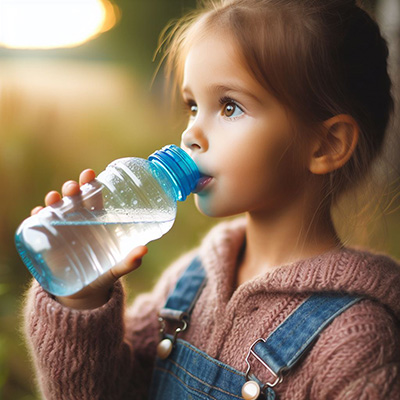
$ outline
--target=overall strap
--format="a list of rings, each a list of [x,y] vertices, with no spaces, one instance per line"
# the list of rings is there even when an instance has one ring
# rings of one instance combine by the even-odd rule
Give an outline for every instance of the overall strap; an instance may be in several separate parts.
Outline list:
[[[191,313],[198,298],[206,283],[206,274],[199,258],[197,256],[180,277],[171,293],[170,293],[164,306],[159,312],[160,334],[160,341],[157,347],[157,353],[160,359],[164,359],[168,358],[172,351],[177,339],[178,334],[186,330],[189,323]],[[181,326],[176,328],[172,340],[166,336],[165,330],[166,330],[165,320],[179,322]]]
[[[191,313],[198,298],[206,283],[206,273],[199,258],[195,257],[189,266],[180,277],[175,287],[168,297],[166,303],[159,313],[160,317],[171,320],[181,321],[183,318],[188,322]]]
[[[315,293],[308,298],[283,321],[266,339],[262,338],[257,339],[251,346],[246,359],[248,367],[246,374],[247,383],[243,387],[244,399],[256,399],[258,395],[246,395],[245,391],[254,392],[254,385],[262,387],[262,391],[272,393],[272,388],[282,381],[282,373],[295,365],[301,357],[311,346],[323,329],[337,316],[363,298],[346,294],[334,293]],[[178,333],[186,329],[193,308],[207,281],[206,274],[199,258],[196,257],[180,277],[175,287],[171,292],[163,309],[160,310],[159,315],[162,326],[160,333],[164,337],[163,319],[183,322],[183,327],[176,330],[173,340],[167,339],[162,340],[157,351],[161,359],[167,358],[171,352]],[[260,382],[251,372],[250,355],[255,357],[269,372],[272,377],[272,381]]]
[[[282,380],[282,372],[292,368],[323,330],[334,318],[354,304],[362,298],[345,294],[331,293],[317,293],[312,295],[306,300],[281,324],[265,339],[259,339],[252,345],[246,360],[248,367],[247,376],[249,376],[250,366],[248,359],[250,354],[254,355],[272,374],[276,381],[267,383],[268,386],[273,387]]]

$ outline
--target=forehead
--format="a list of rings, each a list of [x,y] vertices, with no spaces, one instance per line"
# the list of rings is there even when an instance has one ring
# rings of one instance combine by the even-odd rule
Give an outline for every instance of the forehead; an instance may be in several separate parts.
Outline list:
[[[190,73],[189,68],[211,66],[218,70],[220,67],[229,66],[233,67],[235,64],[238,68],[242,67],[242,63],[238,54],[238,50],[231,39],[228,36],[220,34],[212,34],[196,39],[191,45],[186,54],[184,65],[184,73]]]
[[[255,90],[259,91],[263,89],[259,82],[254,77],[244,60],[241,50],[235,43],[233,35],[226,32],[213,32],[206,35],[202,35],[195,39],[192,43],[186,54],[184,65],[182,87],[186,88],[189,86],[200,84],[227,86],[227,84],[244,85],[250,90]]]

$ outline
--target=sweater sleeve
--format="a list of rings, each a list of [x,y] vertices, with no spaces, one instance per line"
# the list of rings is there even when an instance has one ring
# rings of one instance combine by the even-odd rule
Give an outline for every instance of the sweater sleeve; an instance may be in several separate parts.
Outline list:
[[[116,400],[127,399],[145,399],[149,388],[158,337],[158,322],[157,313],[180,274],[190,260],[190,256],[186,255],[164,272],[151,293],[139,295],[130,309],[124,310],[125,295],[122,283],[118,281],[114,286],[109,301],[103,306],[93,310],[76,310],[65,307],[55,300],[34,281],[27,293],[24,310],[24,333],[31,354],[38,386],[45,400],[98,399]]]
[[[321,400],[333,400],[337,399],[356,400],[378,400],[382,399],[389,400],[400,399],[400,341],[398,321],[382,306],[366,299],[335,319],[331,326],[321,336],[310,356],[311,360],[314,364],[315,375],[312,381],[311,398]]]

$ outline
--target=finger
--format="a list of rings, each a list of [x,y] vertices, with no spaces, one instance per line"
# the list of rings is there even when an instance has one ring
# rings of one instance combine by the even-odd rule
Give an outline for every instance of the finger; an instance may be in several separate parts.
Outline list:
[[[90,182],[95,179],[96,174],[95,173],[92,169],[87,169],[83,171],[82,171],[79,178],[79,182],[80,186],[84,185],[86,183]]]
[[[147,254],[148,250],[147,246],[140,246],[135,248],[126,256],[124,260],[123,260],[112,268],[111,271],[115,278],[118,279],[123,276],[127,274],[140,267],[142,262],[142,258]]]
[[[83,205],[88,209],[92,211],[99,210],[103,210],[103,203],[102,188],[99,182],[95,180],[96,174],[92,169],[86,169],[81,173],[79,178],[79,182],[81,186],[89,182],[91,186],[91,194],[84,199]]]
[[[70,180],[70,181],[65,182],[62,187],[62,195],[65,196],[73,196],[79,193],[80,189],[78,183],[74,181]]]
[[[136,269],[140,266],[142,262],[142,258],[147,252],[147,247],[141,246],[132,251],[126,258],[115,266],[99,277],[91,284],[91,289],[97,291],[106,289],[108,290],[118,279],[132,271]]]
[[[45,205],[48,206],[57,202],[61,200],[61,195],[56,191],[50,191],[45,197]]]
[[[136,269],[141,265],[142,261],[142,257],[146,254],[148,250],[146,246],[139,246],[131,251],[126,258],[98,278],[94,283],[97,287],[110,287],[120,278]]]
[[[44,208],[45,207],[39,206],[38,206],[33,209],[31,211],[30,215],[34,215],[38,213],[38,212]]]

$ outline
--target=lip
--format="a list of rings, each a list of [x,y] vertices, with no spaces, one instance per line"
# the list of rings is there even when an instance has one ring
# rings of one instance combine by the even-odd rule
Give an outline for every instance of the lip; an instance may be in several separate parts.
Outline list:
[[[196,187],[193,192],[194,193],[198,193],[205,189],[205,188],[213,179],[213,177],[204,175],[205,176],[201,176],[198,182]]]

